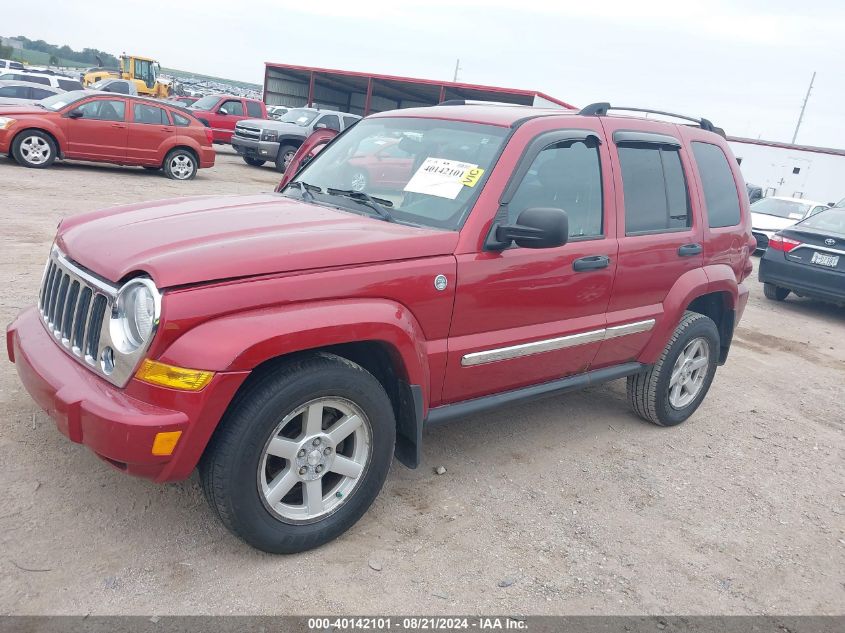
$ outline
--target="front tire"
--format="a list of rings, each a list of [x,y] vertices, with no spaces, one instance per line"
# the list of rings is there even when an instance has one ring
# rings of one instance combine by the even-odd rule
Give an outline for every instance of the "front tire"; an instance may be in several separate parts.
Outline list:
[[[19,164],[31,168],[46,168],[53,164],[57,156],[57,147],[55,141],[47,134],[38,130],[24,130],[14,140],[12,146],[12,155]]]
[[[279,149],[275,163],[276,172],[284,173],[294,156],[298,148],[293,145],[282,145]]]
[[[198,169],[197,160],[194,154],[190,150],[178,148],[169,152],[165,158],[163,165],[163,170],[168,177],[175,180],[184,181],[193,179],[196,175]]]
[[[777,286],[767,282],[763,284],[764,295],[767,299],[779,302],[785,300],[791,291],[789,289]]]
[[[661,426],[672,426],[682,423],[692,415],[702,402],[709,389],[715,374],[720,347],[720,338],[715,323],[705,315],[687,311],[684,315],[658,361],[645,372],[627,378],[627,395],[633,409],[641,418]]]
[[[395,443],[395,421],[391,402],[379,381],[359,365],[332,354],[322,353],[294,360],[260,376],[240,392],[222,420],[200,463],[200,474],[207,499],[227,528],[252,546],[270,553],[295,553],[317,547],[339,536],[357,522],[377,496],[387,476]]]
[[[260,167],[264,165],[266,161],[264,160],[253,158],[247,156],[243,156],[244,162],[249,165],[255,167]]]

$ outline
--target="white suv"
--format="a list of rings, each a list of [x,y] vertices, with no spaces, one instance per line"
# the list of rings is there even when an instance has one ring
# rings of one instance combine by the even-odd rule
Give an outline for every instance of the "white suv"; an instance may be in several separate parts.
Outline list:
[[[0,74],[0,80],[4,80],[25,81],[33,83],[38,83],[43,85],[61,89],[67,91],[82,90],[84,86],[77,80],[63,76],[44,73],[28,72],[24,70],[12,70]]]

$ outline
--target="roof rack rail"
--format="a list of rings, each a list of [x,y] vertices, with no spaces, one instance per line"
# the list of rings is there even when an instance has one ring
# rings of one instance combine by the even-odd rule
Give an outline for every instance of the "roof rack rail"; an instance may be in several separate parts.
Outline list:
[[[473,105],[486,105],[524,107],[533,107],[528,104],[522,104],[503,102],[481,100],[463,99],[449,99],[435,104],[438,106],[450,106]]]
[[[702,129],[713,132],[720,133],[724,136],[724,132],[714,126],[712,122],[704,118],[696,118],[674,113],[644,108],[617,106],[612,106],[607,102],[599,102],[588,105],[581,110],[579,114],[587,116],[606,116],[609,110],[620,110],[625,111],[656,114],[680,119],[696,123]]]

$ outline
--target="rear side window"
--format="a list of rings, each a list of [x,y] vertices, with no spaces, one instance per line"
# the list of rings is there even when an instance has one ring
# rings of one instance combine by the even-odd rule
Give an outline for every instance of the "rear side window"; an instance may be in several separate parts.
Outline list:
[[[676,148],[651,144],[628,144],[617,147],[622,173],[625,210],[625,234],[659,233],[682,229],[690,226],[690,213],[687,189],[679,152]]]
[[[263,117],[263,114],[260,103],[253,101],[246,101],[247,108],[247,112],[248,116],[260,118]]]
[[[15,98],[29,98],[28,91],[29,93],[29,88],[22,86],[5,86],[0,88],[0,97]]]
[[[715,145],[702,142],[693,142],[692,147],[694,156],[697,164],[703,187],[709,224],[712,228],[734,226],[740,223],[740,210],[739,199],[735,182],[726,157],[722,149]]]
[[[30,75],[15,75],[14,78],[19,80],[42,84],[43,85],[50,85],[50,79],[47,77],[38,76]]]
[[[30,98],[40,100],[54,95],[56,92],[40,88],[30,88]]]
[[[135,123],[147,124],[166,125],[170,124],[164,109],[158,107],[140,103],[135,103],[133,107],[133,117]]]
[[[190,120],[189,118],[175,112],[172,113],[174,123],[176,126],[185,127],[190,126]]]
[[[82,90],[84,88],[80,82],[73,80],[62,79],[58,79],[58,86],[62,89],[68,91],[78,90]]]
[[[574,141],[565,141],[548,146],[537,155],[508,205],[508,223],[515,223],[521,212],[527,208],[546,207],[559,208],[567,211],[570,238],[601,236],[602,232],[602,194],[600,160],[597,146],[594,142]]]

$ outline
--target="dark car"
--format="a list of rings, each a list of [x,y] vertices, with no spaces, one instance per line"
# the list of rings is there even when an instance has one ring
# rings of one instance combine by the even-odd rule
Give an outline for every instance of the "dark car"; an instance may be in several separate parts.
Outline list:
[[[792,292],[799,296],[819,299],[845,306],[845,207],[836,207],[825,210],[773,235],[760,262],[759,280],[764,283],[764,292],[767,298],[781,302]]]

